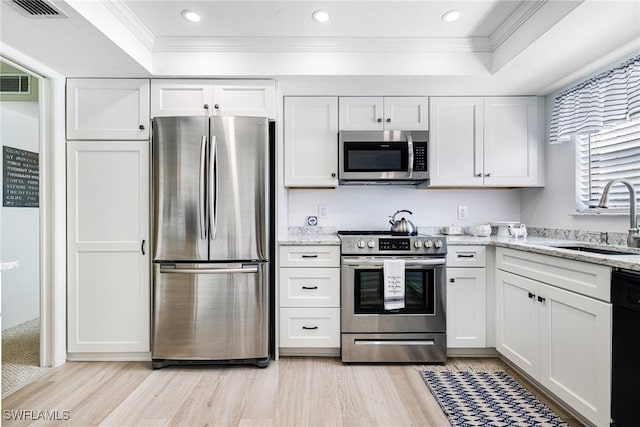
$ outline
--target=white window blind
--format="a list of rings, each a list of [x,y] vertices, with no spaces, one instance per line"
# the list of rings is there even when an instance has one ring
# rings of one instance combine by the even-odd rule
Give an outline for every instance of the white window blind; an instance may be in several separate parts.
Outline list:
[[[594,134],[582,136],[578,139],[577,150],[578,148],[577,158],[578,164],[577,207],[579,211],[592,210],[596,208],[604,187],[611,179],[623,179],[631,182],[640,197],[640,118],[629,121],[621,122],[615,126]],[[608,206],[610,211],[621,210],[627,211],[629,204],[629,193],[625,185],[617,184],[612,187],[609,194],[609,201]]]

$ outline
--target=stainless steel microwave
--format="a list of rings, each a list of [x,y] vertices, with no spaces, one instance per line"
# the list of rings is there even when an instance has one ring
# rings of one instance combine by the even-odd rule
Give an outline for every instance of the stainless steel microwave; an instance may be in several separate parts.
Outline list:
[[[341,184],[406,184],[424,186],[428,184],[429,177],[428,164],[428,131],[340,131],[339,136],[339,180]]]

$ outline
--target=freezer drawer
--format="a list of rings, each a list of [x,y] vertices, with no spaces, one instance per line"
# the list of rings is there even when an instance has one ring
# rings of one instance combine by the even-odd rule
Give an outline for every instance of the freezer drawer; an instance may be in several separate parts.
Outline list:
[[[153,330],[152,357],[155,367],[160,367],[167,361],[208,361],[251,362],[259,365],[268,363],[268,314],[268,263],[224,264],[213,263],[191,264],[154,264],[153,299]]]

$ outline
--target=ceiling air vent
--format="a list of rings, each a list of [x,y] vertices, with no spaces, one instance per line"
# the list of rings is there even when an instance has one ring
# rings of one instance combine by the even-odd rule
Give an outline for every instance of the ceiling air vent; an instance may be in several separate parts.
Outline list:
[[[45,0],[11,0],[11,4],[24,15],[33,18],[67,18],[67,16],[57,7],[50,2]]]
[[[20,75],[2,74],[0,77],[0,94],[18,94],[27,95],[31,93],[30,86],[31,81],[30,76],[26,75]]]

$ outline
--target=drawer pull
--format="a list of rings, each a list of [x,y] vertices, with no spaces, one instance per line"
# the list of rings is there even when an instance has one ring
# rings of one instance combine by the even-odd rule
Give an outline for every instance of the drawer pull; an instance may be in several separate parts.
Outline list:
[[[530,299],[534,299],[535,298],[535,294],[534,294],[530,292],[529,291],[528,296]]]
[[[318,326],[306,327],[308,326],[302,326],[302,329],[307,330],[317,330],[318,328]]]
[[[302,286],[302,289],[307,290],[314,290],[318,289],[318,286]]]
[[[538,296],[537,298],[538,302],[543,303],[544,303],[546,299],[543,297]]]
[[[318,258],[318,257],[317,253],[316,255],[303,255],[300,257],[305,258]]]
[[[475,256],[475,254],[457,254],[457,257],[460,258],[474,258]]]

